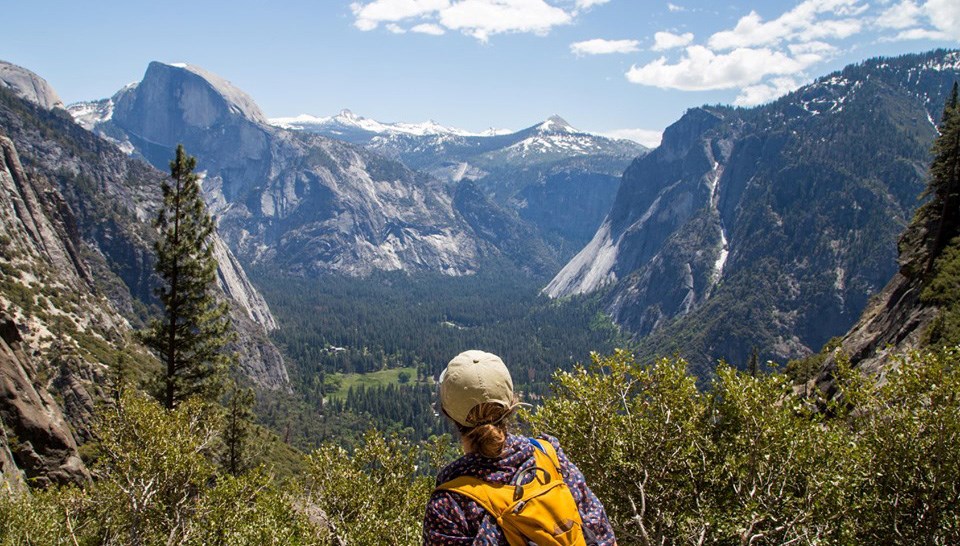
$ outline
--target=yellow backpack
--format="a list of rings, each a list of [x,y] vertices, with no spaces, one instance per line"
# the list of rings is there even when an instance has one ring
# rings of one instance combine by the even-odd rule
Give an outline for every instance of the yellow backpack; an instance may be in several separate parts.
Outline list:
[[[494,516],[508,543],[512,546],[565,546],[570,545],[585,546],[596,542],[586,542],[585,533],[592,538],[592,533],[585,529],[575,501],[560,472],[559,460],[555,450],[549,442],[530,439],[535,448],[535,466],[517,473],[510,484],[494,484],[474,477],[462,476],[439,485],[436,489],[456,492],[473,500]],[[528,475],[534,477],[529,483],[521,484]]]

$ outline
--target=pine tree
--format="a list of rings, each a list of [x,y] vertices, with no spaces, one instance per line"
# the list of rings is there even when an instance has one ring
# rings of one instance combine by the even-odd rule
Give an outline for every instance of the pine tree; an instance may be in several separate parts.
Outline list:
[[[226,413],[223,434],[224,453],[222,458],[224,467],[232,476],[237,476],[244,472],[249,465],[249,438],[252,432],[253,408],[255,401],[254,391],[249,388],[241,388],[232,384],[226,404]]]
[[[752,351],[748,366],[748,370],[749,374],[753,377],[757,376],[759,372],[759,361],[758,350],[754,347]]]
[[[936,230],[927,266],[928,271],[932,268],[934,261],[952,237],[956,236],[960,225],[960,104],[958,104],[958,85],[955,81],[950,98],[946,103],[939,128],[940,135],[933,144],[934,158],[930,168],[930,181],[925,194],[933,196],[932,200],[927,206],[929,211],[936,214]]]
[[[160,239],[155,245],[157,260],[155,268],[163,282],[156,292],[161,304],[163,316],[153,321],[144,334],[144,342],[156,352],[162,363],[160,399],[168,409],[173,409],[182,401],[195,395],[213,398],[219,393],[223,372],[232,360],[224,347],[234,336],[229,320],[227,303],[217,301],[215,294],[217,263],[213,255],[214,222],[208,213],[200,192],[199,177],[193,172],[197,159],[186,154],[182,145],[178,145],[175,159],[170,163],[172,183],[165,181],[162,186],[163,203],[154,226],[160,231]]]

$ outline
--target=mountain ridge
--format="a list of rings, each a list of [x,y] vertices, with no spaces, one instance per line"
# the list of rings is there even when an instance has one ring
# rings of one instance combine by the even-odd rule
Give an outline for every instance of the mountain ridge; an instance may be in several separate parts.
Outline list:
[[[232,107],[240,92],[222,93],[224,84],[196,82],[205,72],[185,66],[150,63],[142,81],[114,94],[112,115],[99,121],[93,116],[86,120],[97,133],[121,142],[130,142],[132,150],[157,166],[163,163],[170,147],[182,142],[198,159],[198,169],[205,174],[204,192],[226,241],[246,264],[271,264],[295,274],[343,273],[349,275],[366,275],[376,270],[435,271],[450,275],[473,274],[486,258],[498,254],[497,243],[477,235],[454,204],[455,187],[357,145],[324,136],[274,127],[259,116]],[[521,268],[546,274],[557,267],[556,258],[543,262],[516,264]],[[73,106],[74,113],[90,112],[91,106]],[[513,253],[513,259],[523,261],[523,254]],[[510,218],[512,223],[523,224],[520,218]]]
[[[591,242],[546,286],[545,293],[555,298],[607,289],[606,308],[620,325],[633,333],[645,355],[679,352],[705,374],[719,358],[743,365],[755,347],[764,359],[783,360],[812,353],[829,338],[850,327],[870,296],[886,283],[895,269],[895,240],[912,215],[923,183],[928,146],[936,133],[930,117],[960,68],[960,52],[940,50],[890,59],[871,59],[825,76],[768,105],[745,110],[720,106],[693,108],[665,131],[661,146],[628,167],[613,207]]]

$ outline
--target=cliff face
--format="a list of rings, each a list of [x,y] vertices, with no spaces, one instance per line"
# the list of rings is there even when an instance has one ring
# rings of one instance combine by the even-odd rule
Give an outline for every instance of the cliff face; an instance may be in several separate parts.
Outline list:
[[[74,250],[71,255],[79,268],[134,326],[143,322],[147,308],[154,303],[153,243],[157,235],[151,225],[160,202],[160,184],[164,175],[141,161],[130,158],[113,144],[80,127],[65,111],[43,109],[0,90],[0,129],[14,142],[26,168],[49,182],[50,190],[44,199],[69,212],[67,225],[70,229]],[[242,267],[226,246],[218,239],[219,282],[230,303],[234,322],[246,333],[235,348],[241,357],[240,366],[254,382],[268,388],[289,389],[286,368],[279,352],[266,337],[266,332],[276,327],[275,319],[262,297],[249,281]]]
[[[77,453],[77,445],[67,421],[57,403],[49,393],[45,384],[38,380],[40,374],[35,363],[27,354],[16,323],[8,316],[0,314],[0,423],[6,445],[0,445],[0,469],[13,487],[21,486],[25,477],[32,485],[41,486],[85,481],[90,479],[89,473]],[[5,453],[10,453],[10,461],[6,460]],[[11,461],[17,468],[8,468]]]
[[[72,217],[58,193],[46,181],[26,175],[15,147],[7,137],[0,137],[2,160],[0,167],[0,221],[3,235],[0,251],[0,422],[3,428],[0,464],[9,484],[22,483],[21,476],[40,486],[89,479],[88,474],[77,453],[77,445],[88,433],[94,409],[94,396],[102,395],[103,366],[64,352],[64,348],[86,334],[109,337],[122,336],[125,322],[108,303],[95,296],[90,272],[83,265]],[[50,392],[58,393],[60,403],[54,399]]]
[[[544,291],[554,297],[606,290],[607,309],[618,323],[639,338],[643,355],[680,353],[706,374],[720,358],[744,366],[755,347],[762,358],[782,361],[815,352],[829,339],[851,327],[869,300],[896,272],[896,240],[916,208],[936,130],[931,120],[938,114],[951,84],[960,72],[960,52],[938,51],[893,59],[873,59],[822,78],[770,104],[752,109],[709,107],[694,109],[665,131],[661,147],[634,162],[625,172],[614,206],[589,245],[563,268]]]
[[[489,238],[477,232],[454,202],[456,183],[413,171],[402,164],[356,145],[310,133],[282,129],[267,124],[251,99],[226,81],[195,66],[151,63],[140,83],[116,93],[110,104],[94,103],[71,106],[75,114],[95,131],[124,145],[159,168],[165,166],[178,142],[198,158],[198,169],[205,172],[204,193],[226,242],[242,261],[300,274],[335,273],[364,276],[374,271],[438,272],[449,275],[475,274],[484,259],[506,257],[520,267],[543,275],[555,271],[555,263],[513,251],[515,241]],[[471,210],[498,217],[506,206],[485,200],[470,205]]]

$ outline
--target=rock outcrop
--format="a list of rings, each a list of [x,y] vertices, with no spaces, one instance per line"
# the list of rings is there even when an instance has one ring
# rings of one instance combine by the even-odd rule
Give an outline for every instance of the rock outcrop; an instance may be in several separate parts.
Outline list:
[[[64,105],[55,90],[45,80],[34,73],[24,68],[4,61],[0,61],[0,86],[10,90],[19,97],[37,104],[43,108],[49,110],[56,108],[64,109]]]
[[[46,181],[48,188],[39,201],[65,213],[59,231],[48,236],[51,251],[67,256],[81,276],[89,279],[134,326],[143,323],[145,310],[154,303],[153,243],[157,235],[151,225],[160,202],[160,184],[164,175],[143,162],[129,157],[113,144],[78,126],[65,111],[38,109],[0,89],[0,128],[16,145],[25,167]],[[265,301],[249,280],[241,265],[224,244],[218,240],[219,279],[226,298],[230,301],[234,322],[248,334],[242,337],[236,350],[241,356],[240,368],[250,372],[252,381],[268,388],[290,389],[283,358],[265,334],[277,325]],[[64,259],[52,256],[58,270],[70,271],[62,265]],[[57,251],[58,245],[66,245],[65,250]]]
[[[13,319],[5,314],[0,314],[0,422],[3,426],[7,447],[17,467],[31,484],[42,487],[53,484],[76,483],[89,480],[90,476],[77,451],[77,445],[70,428],[57,403],[38,379],[40,375],[36,365],[24,350],[23,340]],[[0,455],[0,465],[4,458]]]

